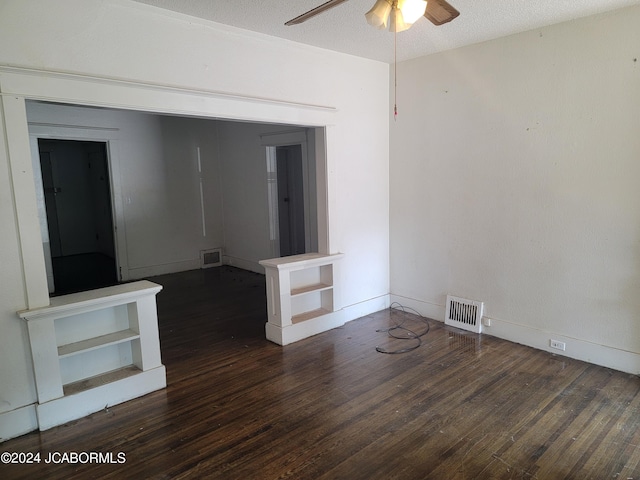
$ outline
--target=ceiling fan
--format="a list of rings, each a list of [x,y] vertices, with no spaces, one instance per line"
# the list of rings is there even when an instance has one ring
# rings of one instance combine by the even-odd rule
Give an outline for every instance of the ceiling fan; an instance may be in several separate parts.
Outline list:
[[[398,32],[408,29],[422,14],[435,25],[438,26],[449,22],[458,16],[459,12],[445,0],[377,0],[371,10],[365,14],[368,23],[379,29],[385,29],[389,27],[391,31]],[[348,0],[330,0],[284,23],[288,26],[299,24]]]

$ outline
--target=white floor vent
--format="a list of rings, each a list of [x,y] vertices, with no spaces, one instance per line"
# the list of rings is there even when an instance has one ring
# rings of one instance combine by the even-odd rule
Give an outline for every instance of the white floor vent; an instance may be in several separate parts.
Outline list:
[[[215,249],[205,250],[200,251],[201,268],[208,268],[222,265],[222,256],[220,247]]]
[[[482,329],[483,302],[475,301],[447,295],[445,324],[462,329],[477,333],[481,333]]]

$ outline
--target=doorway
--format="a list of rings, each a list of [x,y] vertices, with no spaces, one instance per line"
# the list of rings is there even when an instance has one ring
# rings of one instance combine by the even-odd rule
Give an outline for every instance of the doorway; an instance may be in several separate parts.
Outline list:
[[[280,256],[287,256],[306,253],[305,236],[305,217],[304,194],[302,150],[302,144],[293,145],[276,147],[276,159],[278,207],[278,223],[279,236]]]
[[[261,135],[262,145],[266,147],[267,187],[270,237],[272,258],[276,258],[319,251],[318,208],[319,204],[318,200],[316,155],[315,148],[318,140],[316,136],[321,132],[311,129]]]
[[[37,140],[42,176],[54,288],[52,294],[58,295],[104,287],[118,283],[111,192],[106,142],[47,139]]]

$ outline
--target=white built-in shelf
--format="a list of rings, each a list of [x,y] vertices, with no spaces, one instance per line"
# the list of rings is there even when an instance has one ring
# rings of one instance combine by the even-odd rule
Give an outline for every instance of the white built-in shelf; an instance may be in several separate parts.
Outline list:
[[[293,325],[295,324],[309,320],[325,315],[329,314],[330,312],[329,310],[322,308],[317,309],[303,312],[299,314],[293,316],[291,320]]]
[[[86,391],[124,379],[138,374],[142,372],[140,369],[135,366],[131,365],[114,370],[69,384],[63,386],[63,392],[65,396],[77,394]]]
[[[140,338],[139,334],[132,330],[128,329],[111,333],[64,345],[58,347],[58,354],[59,358],[62,358],[80,353],[86,352],[100,348],[125,342]]]
[[[301,295],[308,293],[315,292],[332,289],[333,287],[332,285],[321,283],[322,284],[317,284],[299,287],[291,289],[291,297]]]
[[[38,397],[36,408],[40,430],[44,430],[98,411],[108,405],[113,405],[166,387],[166,371],[161,361],[155,297],[162,287],[149,281],[140,281],[52,298],[49,306],[17,312],[27,322]]]
[[[337,264],[344,254],[332,254],[308,253],[260,261],[265,270],[267,281],[267,295],[268,321],[265,328],[268,339],[282,345],[310,336],[333,327],[336,323],[334,313],[339,310],[335,283]]]

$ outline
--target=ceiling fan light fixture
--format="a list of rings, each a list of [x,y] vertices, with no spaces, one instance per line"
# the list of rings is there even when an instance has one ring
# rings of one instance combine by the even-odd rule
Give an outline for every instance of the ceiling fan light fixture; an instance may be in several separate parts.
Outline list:
[[[386,29],[388,24],[389,17],[392,9],[391,3],[386,0],[377,0],[372,9],[365,14],[368,23],[376,28],[381,29]]]
[[[401,32],[406,30],[410,28],[411,24],[405,22],[403,17],[402,12],[399,8],[395,7],[391,10],[390,19],[390,24],[389,28],[391,32]]]
[[[397,32],[407,30],[422,14],[435,25],[441,25],[449,22],[458,16],[459,12],[445,0],[376,0],[375,4],[365,16],[368,23],[378,29],[386,29],[391,20],[391,32]],[[348,0],[328,0],[322,4],[286,22],[287,26],[300,24],[313,17],[347,1]]]
[[[407,24],[411,25],[417,21],[420,17],[424,15],[427,7],[427,1],[423,0],[398,0],[398,8],[401,10],[404,22]]]

